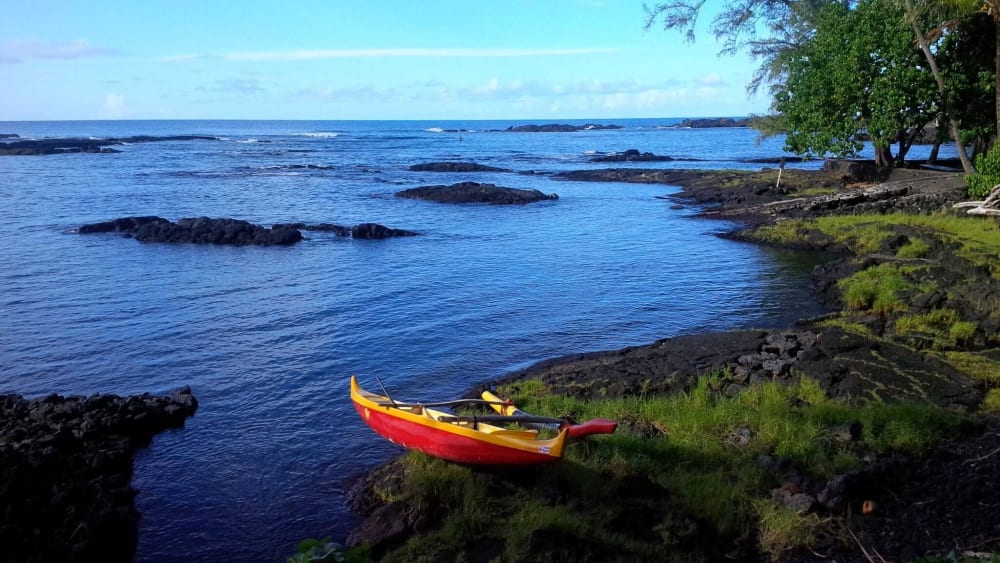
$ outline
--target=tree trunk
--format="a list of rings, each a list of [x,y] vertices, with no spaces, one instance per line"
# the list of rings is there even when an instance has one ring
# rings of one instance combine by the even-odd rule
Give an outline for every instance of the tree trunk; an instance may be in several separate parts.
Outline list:
[[[941,141],[935,140],[929,155],[928,160],[928,164],[936,164],[938,156],[939,149],[941,145]]]
[[[878,168],[882,168],[891,167],[893,164],[893,158],[891,146],[882,146],[884,147],[874,146],[875,154],[875,163]]]
[[[958,124],[948,110],[945,86],[934,56],[930,50],[927,40],[916,19],[915,11],[911,0],[904,0],[906,16],[916,36],[920,48],[927,60],[938,89],[942,106],[942,112],[947,118],[950,132],[956,144],[956,148],[965,174],[975,174],[976,172],[968,156],[962,143]]]

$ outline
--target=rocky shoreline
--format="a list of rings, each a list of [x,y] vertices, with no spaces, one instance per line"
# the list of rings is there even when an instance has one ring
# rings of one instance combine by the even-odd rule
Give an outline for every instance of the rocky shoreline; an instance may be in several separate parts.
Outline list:
[[[133,501],[138,492],[130,485],[133,469],[133,456],[137,450],[147,446],[155,435],[170,428],[178,428],[197,410],[198,402],[186,386],[167,397],[98,395],[88,397],[52,395],[30,401],[18,395],[0,395],[0,528],[1,558],[8,561],[132,561],[137,543],[137,529],[140,516]]]
[[[723,374],[713,385],[721,397],[736,397],[759,383],[807,378],[817,382],[827,396],[842,401],[875,400],[881,402],[913,401],[956,412],[975,412],[987,388],[938,349],[941,345],[959,355],[970,349],[988,359],[1000,328],[991,311],[1000,286],[988,270],[959,257],[953,248],[915,227],[890,227],[894,233],[859,257],[857,249],[822,232],[802,231],[791,241],[773,242],[756,234],[755,228],[797,219],[841,215],[901,213],[918,214],[949,212],[951,204],[966,198],[961,175],[902,169],[885,178],[863,163],[831,162],[821,171],[784,170],[780,185],[776,170],[747,173],[719,171],[613,169],[566,172],[557,177],[581,181],[680,184],[684,190],[670,199],[701,208],[701,217],[740,219],[749,227],[726,236],[752,242],[827,252],[831,259],[813,273],[814,288],[831,306],[844,302],[842,280],[865,269],[907,260],[895,254],[908,244],[927,245],[914,264],[928,265],[907,297],[907,309],[895,317],[929,318],[945,307],[976,326],[961,346],[924,332],[907,332],[895,326],[893,317],[867,311],[846,311],[833,325],[823,319],[806,319],[785,330],[752,330],[682,336],[644,346],[551,359],[491,382],[501,386],[539,379],[548,393],[586,399],[689,394],[701,376],[711,372]],[[977,417],[980,421],[927,457],[872,457],[864,469],[819,482],[800,476],[785,477],[785,484],[771,492],[773,502],[799,513],[814,514],[841,528],[823,534],[808,549],[783,553],[783,559],[805,561],[831,557],[839,561],[907,560],[956,548],[994,552],[1000,549],[1000,522],[988,515],[1000,514],[1000,416],[990,414]],[[435,516],[416,506],[383,500],[399,492],[406,469],[396,461],[376,469],[357,483],[349,496],[352,507],[367,519],[348,539],[349,546],[365,545],[380,554],[432,529]],[[771,559],[739,540],[724,549],[703,523],[694,525],[689,553],[702,558]],[[576,538],[556,546],[538,544],[538,552],[570,557],[602,559],[605,546],[581,544]],[[462,553],[488,561],[498,548],[489,542]],[[524,488],[541,487],[548,495],[554,484],[540,473]],[[780,459],[758,460],[766,472],[786,473]],[[848,427],[844,439],[851,442],[862,429]],[[509,474],[486,488],[508,487]],[[618,500],[626,504],[637,501],[626,494]],[[472,473],[490,483],[496,478]],[[653,494],[641,488],[631,494]]]

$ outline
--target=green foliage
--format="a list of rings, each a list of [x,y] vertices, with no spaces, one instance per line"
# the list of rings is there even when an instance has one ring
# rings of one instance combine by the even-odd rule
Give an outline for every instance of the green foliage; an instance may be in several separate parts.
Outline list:
[[[957,20],[943,36],[937,50],[937,60],[945,83],[949,109],[959,124],[964,142],[972,143],[979,149],[983,149],[995,134],[996,121],[996,78],[994,65],[996,29],[993,19],[989,14],[979,11],[981,2],[973,2],[971,6],[964,7],[969,17]]]
[[[893,3],[880,0],[862,0],[852,10],[847,3],[829,3],[821,10],[814,35],[794,51],[785,83],[776,88],[773,108],[787,118],[786,149],[803,155],[855,156],[862,148],[862,134],[866,133],[881,152],[888,154],[888,147],[909,129],[919,128],[934,119],[936,112],[934,82],[912,40],[912,33],[901,13]]]
[[[978,174],[966,176],[966,180],[969,196],[979,199],[985,198],[992,190],[994,186],[1000,184],[1000,143],[995,143],[991,149],[985,154],[979,154],[976,156],[975,163]]]

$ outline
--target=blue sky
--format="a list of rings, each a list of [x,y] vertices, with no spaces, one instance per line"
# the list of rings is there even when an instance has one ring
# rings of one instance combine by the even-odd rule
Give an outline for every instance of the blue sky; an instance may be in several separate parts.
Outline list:
[[[50,0],[43,3],[7,2],[0,18],[0,120],[141,119],[520,119],[733,116],[766,110],[766,96],[749,97],[745,89],[755,65],[745,57],[717,57],[718,46],[704,27],[716,11],[710,0],[696,44],[686,44],[680,34],[659,29],[643,31],[644,13],[641,0],[544,0],[292,1],[160,1]]]

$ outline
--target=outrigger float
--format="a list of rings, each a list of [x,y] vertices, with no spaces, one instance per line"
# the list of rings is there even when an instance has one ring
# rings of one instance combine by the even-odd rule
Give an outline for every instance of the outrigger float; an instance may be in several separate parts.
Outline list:
[[[382,436],[403,447],[420,451],[428,455],[457,463],[487,465],[525,465],[556,462],[562,458],[567,441],[595,434],[609,434],[615,431],[617,422],[606,419],[595,419],[582,424],[572,424],[569,420],[529,415],[489,391],[482,393],[482,399],[462,399],[430,403],[402,402],[391,399],[383,386],[381,395],[364,390],[358,385],[356,377],[351,376],[351,398],[355,408],[366,424]],[[475,415],[458,415],[438,409],[442,407],[454,407],[463,405],[489,405],[497,414]],[[539,429],[554,428],[559,432],[553,439],[539,439]],[[507,429],[506,424],[517,424],[527,429]]]

